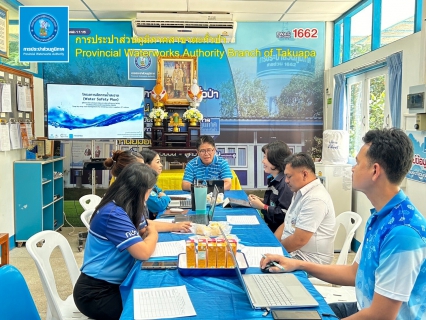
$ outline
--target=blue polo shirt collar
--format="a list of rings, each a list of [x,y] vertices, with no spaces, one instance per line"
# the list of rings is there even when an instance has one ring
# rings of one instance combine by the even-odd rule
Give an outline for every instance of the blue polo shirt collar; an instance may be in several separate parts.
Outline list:
[[[208,165],[206,165],[202,162],[200,157],[198,156],[197,160],[197,164],[206,167],[212,164],[216,164],[218,161],[218,159],[216,155],[214,155],[213,161]]]
[[[403,191],[401,190],[381,209],[378,213],[375,208],[370,209],[372,215],[380,216],[384,216],[391,212],[397,205],[404,201],[407,197]]]

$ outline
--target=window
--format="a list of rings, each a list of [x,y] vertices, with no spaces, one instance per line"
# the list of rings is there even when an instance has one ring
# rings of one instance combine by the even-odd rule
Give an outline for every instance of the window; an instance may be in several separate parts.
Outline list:
[[[350,157],[355,157],[363,143],[362,138],[367,131],[371,129],[383,128],[385,126],[384,119],[385,110],[387,110],[386,101],[385,97],[386,93],[385,86],[387,74],[387,67],[372,71],[348,78],[347,83],[347,89],[348,123],[350,139]]]
[[[223,158],[225,158],[228,162],[228,164],[232,167],[247,167],[247,147],[218,147],[217,145],[217,152],[219,152]]]
[[[371,44],[372,22],[372,5],[370,4],[362,10],[353,16],[351,20],[350,37],[350,59],[355,58],[363,54],[371,51]]]
[[[398,0],[382,0],[381,36],[380,41],[381,46],[385,45],[407,36],[414,33],[414,22],[415,4],[415,0],[406,0],[402,1]]]
[[[335,66],[364,54],[412,34],[421,30],[423,0],[365,0],[353,8],[334,22],[334,47],[333,62]]]

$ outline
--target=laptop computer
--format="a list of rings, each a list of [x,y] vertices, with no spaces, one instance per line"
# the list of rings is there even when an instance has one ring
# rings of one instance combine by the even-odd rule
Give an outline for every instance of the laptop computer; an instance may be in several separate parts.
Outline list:
[[[251,207],[249,201],[244,200],[240,199],[230,198],[229,197],[224,199],[223,205],[224,209],[226,207],[238,208],[236,207]]]
[[[219,193],[224,193],[224,181],[222,180],[206,180],[207,186],[207,193],[212,193],[214,190],[214,186],[218,187]]]
[[[191,208],[192,205],[191,198],[186,197],[186,194],[184,197],[183,195],[179,196],[180,195],[174,196],[173,195],[168,197],[172,198],[168,206],[170,208],[182,208],[184,209]]]
[[[209,210],[207,214],[186,214],[176,215],[175,218],[175,222],[178,222],[189,221],[194,223],[208,225],[211,220],[212,222],[214,215],[215,208],[216,206],[217,198],[219,191],[217,187],[218,186],[214,186],[214,190],[212,194],[210,203],[208,204],[210,205]]]
[[[253,309],[274,308],[290,308],[313,307],[320,305],[311,294],[307,290],[294,274],[288,273],[254,274],[242,274],[235,256],[227,238],[222,229],[219,227],[222,234],[225,239],[228,248],[227,253],[231,255],[234,262],[234,268],[253,308]]]

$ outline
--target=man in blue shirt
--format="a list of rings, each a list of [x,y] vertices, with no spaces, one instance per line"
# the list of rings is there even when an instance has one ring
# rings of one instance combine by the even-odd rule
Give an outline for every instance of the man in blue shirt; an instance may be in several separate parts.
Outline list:
[[[207,135],[201,135],[197,141],[196,145],[198,156],[191,160],[186,166],[182,183],[182,190],[191,191],[191,184],[196,180],[224,180],[224,190],[231,190],[231,184],[232,174],[228,162],[224,159],[216,155],[215,143],[212,137]]]
[[[299,268],[314,276],[331,283],[347,286],[356,286],[357,303],[339,303],[330,305],[339,318],[362,319],[426,319],[426,220],[399,187],[400,183],[411,168],[413,157],[413,146],[406,134],[398,129],[369,130],[363,139],[364,143],[356,158],[356,164],[353,168],[353,188],[364,193],[373,205],[372,214],[366,224],[365,235],[361,249],[352,265],[318,265],[313,263],[286,258],[276,255],[267,255],[266,259],[261,260],[260,265],[263,269],[270,260],[278,261],[288,272]],[[271,268],[271,272],[277,272],[279,268]]]

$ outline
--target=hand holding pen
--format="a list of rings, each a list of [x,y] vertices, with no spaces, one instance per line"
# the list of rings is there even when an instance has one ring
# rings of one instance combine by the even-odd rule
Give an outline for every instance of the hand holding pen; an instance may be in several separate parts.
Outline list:
[[[269,263],[270,264],[271,264],[278,268],[282,271],[286,271],[286,269],[282,266],[276,262],[271,260]],[[267,257],[263,254],[261,254],[263,258],[263,259],[267,259]]]

